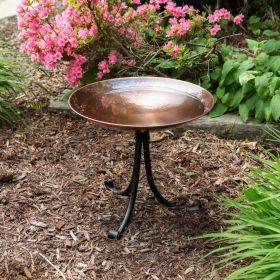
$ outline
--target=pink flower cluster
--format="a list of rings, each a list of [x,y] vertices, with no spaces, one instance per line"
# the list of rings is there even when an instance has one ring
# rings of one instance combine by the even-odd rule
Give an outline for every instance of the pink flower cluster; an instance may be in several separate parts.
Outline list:
[[[179,44],[176,44],[172,41],[168,41],[168,43],[167,44],[163,46],[163,48],[166,52],[170,53],[171,57],[174,58],[178,56],[180,49],[178,45]]]
[[[172,37],[174,36],[181,37],[186,34],[188,30],[192,27],[192,20],[183,18],[180,18],[178,22],[177,18],[171,18],[169,21],[170,25],[170,29],[166,32],[167,37]]]
[[[227,20],[229,20],[231,16],[230,12],[227,10],[223,8],[222,9],[216,10],[215,10],[213,14],[209,14],[208,19],[209,22],[211,23],[220,22],[222,19],[223,18]]]
[[[237,24],[241,24],[242,23],[244,19],[244,15],[242,14],[237,15],[234,19],[234,23]]]
[[[222,9],[216,10],[213,14],[209,14],[208,19],[209,23],[216,23],[210,30],[211,35],[214,36],[221,30],[221,26],[218,24],[222,19],[226,20],[230,20],[231,16],[231,13],[227,10],[223,8]],[[235,24],[240,24],[243,20],[245,15],[241,14],[235,17],[233,21],[234,21]]]
[[[43,64],[48,68],[53,69],[62,60],[68,61],[67,77],[71,86],[76,86],[79,82],[88,63],[96,63],[98,67],[97,79],[100,79],[109,74],[112,67],[135,67],[137,63],[135,59],[123,51],[122,43],[125,48],[137,50],[144,46],[147,35],[151,30],[156,31],[155,40],[160,39],[164,51],[174,58],[180,53],[180,40],[184,40],[197,26],[210,30],[211,35],[215,36],[222,28],[219,24],[222,19],[228,20],[232,18],[230,12],[225,9],[216,10],[206,18],[204,14],[200,14],[193,6],[178,6],[171,0],[150,0],[149,3],[141,4],[141,0],[63,0],[66,9],[60,13],[56,13],[55,0],[21,0],[18,9],[18,26],[21,31],[19,37],[24,41],[19,50],[30,55],[32,60]],[[233,19],[234,23],[239,24],[243,21],[244,17],[241,13]],[[168,18],[170,23],[166,26],[162,23],[164,18]],[[116,36],[119,40],[111,40]]]

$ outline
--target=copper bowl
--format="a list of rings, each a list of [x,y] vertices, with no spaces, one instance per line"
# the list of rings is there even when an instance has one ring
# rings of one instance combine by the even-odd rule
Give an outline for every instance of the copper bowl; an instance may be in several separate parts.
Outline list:
[[[147,131],[178,126],[207,114],[212,109],[214,102],[213,96],[206,90],[192,83],[174,79],[155,77],[131,77],[106,80],[87,85],[81,88],[71,95],[69,102],[70,108],[78,114],[99,124],[123,130],[143,130]]]

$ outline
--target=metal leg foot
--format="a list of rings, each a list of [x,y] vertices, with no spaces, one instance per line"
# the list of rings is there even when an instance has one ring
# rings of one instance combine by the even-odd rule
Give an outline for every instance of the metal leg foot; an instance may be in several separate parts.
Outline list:
[[[106,181],[105,184],[106,188],[113,193],[118,195],[127,196],[130,194],[131,190],[131,182],[129,185],[126,189],[122,190],[117,189],[114,185],[114,181]]]
[[[145,163],[146,174],[149,185],[154,195],[158,201],[162,204],[167,207],[179,207],[183,205],[184,204],[178,204],[171,202],[162,196],[155,184],[152,173],[152,170],[150,157],[149,138],[149,132],[145,132],[143,138],[143,139],[144,159]]]
[[[108,237],[111,239],[119,239],[121,238],[123,233],[130,222],[132,216],[136,198],[138,186],[140,169],[141,160],[142,140],[142,135],[139,131],[139,133],[136,133],[136,137],[135,152],[134,161],[133,172],[131,181],[130,186],[130,190],[128,206],[122,222],[118,230],[109,230],[108,233]]]

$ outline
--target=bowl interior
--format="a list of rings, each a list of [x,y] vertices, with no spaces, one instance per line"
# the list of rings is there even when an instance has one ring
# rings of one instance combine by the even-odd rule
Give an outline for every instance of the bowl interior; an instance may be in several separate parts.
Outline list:
[[[174,79],[150,77],[138,77],[136,78],[124,78],[107,80],[91,84],[83,87],[77,91],[70,97],[69,102],[70,107],[77,113],[82,116],[101,124],[122,129],[143,129],[148,130],[176,126],[200,117],[210,111],[213,105],[213,97],[208,91],[196,85],[186,82]]]

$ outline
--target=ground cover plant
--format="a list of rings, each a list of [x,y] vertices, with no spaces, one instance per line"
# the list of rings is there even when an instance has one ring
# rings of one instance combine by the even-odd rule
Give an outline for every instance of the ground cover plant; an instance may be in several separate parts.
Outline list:
[[[244,191],[242,196],[235,200],[226,200],[226,206],[236,211],[230,214],[230,219],[226,221],[225,228],[221,233],[216,233],[208,235],[216,244],[220,244],[220,248],[216,249],[211,253],[219,253],[221,260],[217,265],[226,266],[238,263],[242,265],[224,279],[230,280],[241,279],[252,280],[258,279],[275,280],[280,278],[280,272],[279,261],[280,251],[279,247],[280,241],[280,197],[279,193],[280,187],[280,161],[279,154],[275,155],[265,150],[266,155],[270,158],[268,159],[254,155],[251,156],[264,166],[252,169],[252,176],[249,177],[249,185],[245,187]],[[278,131],[272,130],[271,134],[275,142],[280,144],[280,135]]]

